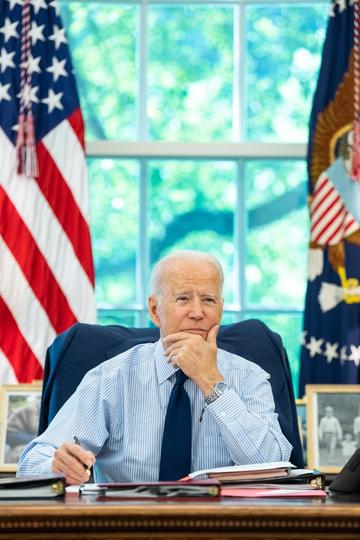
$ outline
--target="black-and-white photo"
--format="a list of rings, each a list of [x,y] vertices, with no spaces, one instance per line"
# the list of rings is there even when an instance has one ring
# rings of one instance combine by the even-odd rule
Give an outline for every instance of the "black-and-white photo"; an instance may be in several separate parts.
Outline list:
[[[0,469],[7,471],[16,470],[18,460],[23,450],[28,443],[37,436],[39,419],[41,395],[41,388],[38,386],[26,385],[15,385],[3,387],[2,418],[2,424]]]
[[[359,446],[360,436],[360,385],[309,385],[313,390],[308,394],[309,400],[309,450],[310,458],[309,465],[328,472],[338,472]]]

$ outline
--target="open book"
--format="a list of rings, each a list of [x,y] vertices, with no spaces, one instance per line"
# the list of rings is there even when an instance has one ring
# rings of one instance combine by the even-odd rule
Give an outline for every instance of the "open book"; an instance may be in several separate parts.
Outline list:
[[[190,473],[187,479],[196,479],[202,477],[212,478],[218,480],[222,483],[231,482],[266,480],[285,478],[289,475],[290,470],[296,466],[289,462],[271,462],[269,463],[238,465],[201,470]]]

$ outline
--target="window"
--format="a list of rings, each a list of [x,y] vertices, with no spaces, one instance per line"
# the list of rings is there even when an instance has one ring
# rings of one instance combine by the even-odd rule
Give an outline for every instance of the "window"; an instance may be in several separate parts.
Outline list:
[[[325,31],[327,12],[327,2],[257,2],[253,0],[214,1],[134,0],[67,1],[60,5],[70,44],[86,126],[92,214],[92,232],[96,271],[96,290],[100,322],[133,325],[149,325],[146,304],[149,276],[153,262],[175,248],[204,249],[217,255],[224,266],[226,275],[224,324],[251,317],[259,317],[281,334],[288,350],[296,388],[299,344],[305,288],[306,249],[308,238],[308,222],[306,206],[307,186],[305,158],[308,120]]]

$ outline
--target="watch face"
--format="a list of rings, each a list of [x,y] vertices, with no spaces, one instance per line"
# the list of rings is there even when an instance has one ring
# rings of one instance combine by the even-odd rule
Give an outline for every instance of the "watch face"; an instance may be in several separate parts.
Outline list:
[[[229,386],[226,382],[222,381],[216,383],[214,389],[215,390],[221,394],[226,390],[230,387]]]
[[[216,383],[215,384],[212,391],[205,398],[206,403],[209,404],[216,400],[219,397],[225,392],[230,389],[230,386],[224,381],[220,381]]]

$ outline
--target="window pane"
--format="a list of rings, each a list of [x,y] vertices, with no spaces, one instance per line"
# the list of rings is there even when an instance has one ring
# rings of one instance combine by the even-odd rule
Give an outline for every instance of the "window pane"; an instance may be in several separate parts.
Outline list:
[[[221,324],[224,325],[232,324],[240,321],[241,319],[239,314],[237,313],[226,311],[224,311],[223,314]]]
[[[72,55],[85,123],[87,140],[100,139],[131,140],[135,139],[135,98],[137,85],[135,75],[135,43],[137,7],[104,2],[75,2],[61,4],[61,14],[68,37]]]
[[[224,292],[225,302],[233,302],[234,288],[234,249],[233,230],[235,199],[235,188],[236,168],[234,163],[228,162],[191,161],[187,160],[180,161],[160,160],[150,162],[149,168],[150,180],[150,217],[151,259],[152,263],[175,249],[194,249],[207,251],[218,257],[223,265],[226,278]]]
[[[273,5],[267,3],[263,5],[250,5],[246,6],[247,30],[247,44],[246,93],[247,97],[246,110],[247,117],[246,128],[247,138],[254,140],[276,140],[290,142],[298,142],[307,140],[310,109],[319,66],[328,10],[327,3],[299,5]]]
[[[181,5],[173,6],[149,5],[149,69],[148,73],[149,87],[148,109],[150,133],[150,138],[154,139],[175,141],[180,140],[230,140],[231,138],[233,43],[233,8],[229,6],[217,6]]]
[[[99,309],[97,315],[97,320],[98,324],[109,325],[120,325],[130,327],[139,327],[139,315],[137,312],[133,312],[125,310],[105,310]]]
[[[296,161],[267,161],[250,161],[246,163],[245,172],[248,215],[248,232],[246,236],[247,255],[246,260],[246,284],[247,290],[246,299],[248,304],[276,307],[289,305],[302,309],[306,282],[306,257],[309,234],[308,215],[306,204],[307,189],[305,163]]]
[[[139,203],[138,190],[138,163],[128,160],[94,159],[88,159],[90,176],[91,227],[96,273],[96,296],[98,308],[113,308],[120,304],[135,302],[135,278],[136,252],[138,233],[138,207]]]
[[[264,312],[260,312],[256,313],[246,313],[246,319],[256,318],[261,320],[281,336],[288,355],[291,371],[294,390],[296,397],[303,397],[298,395],[298,386],[300,365],[299,361],[300,351],[300,337],[302,329],[303,318],[301,313],[297,314],[292,313],[288,314],[271,314]]]

